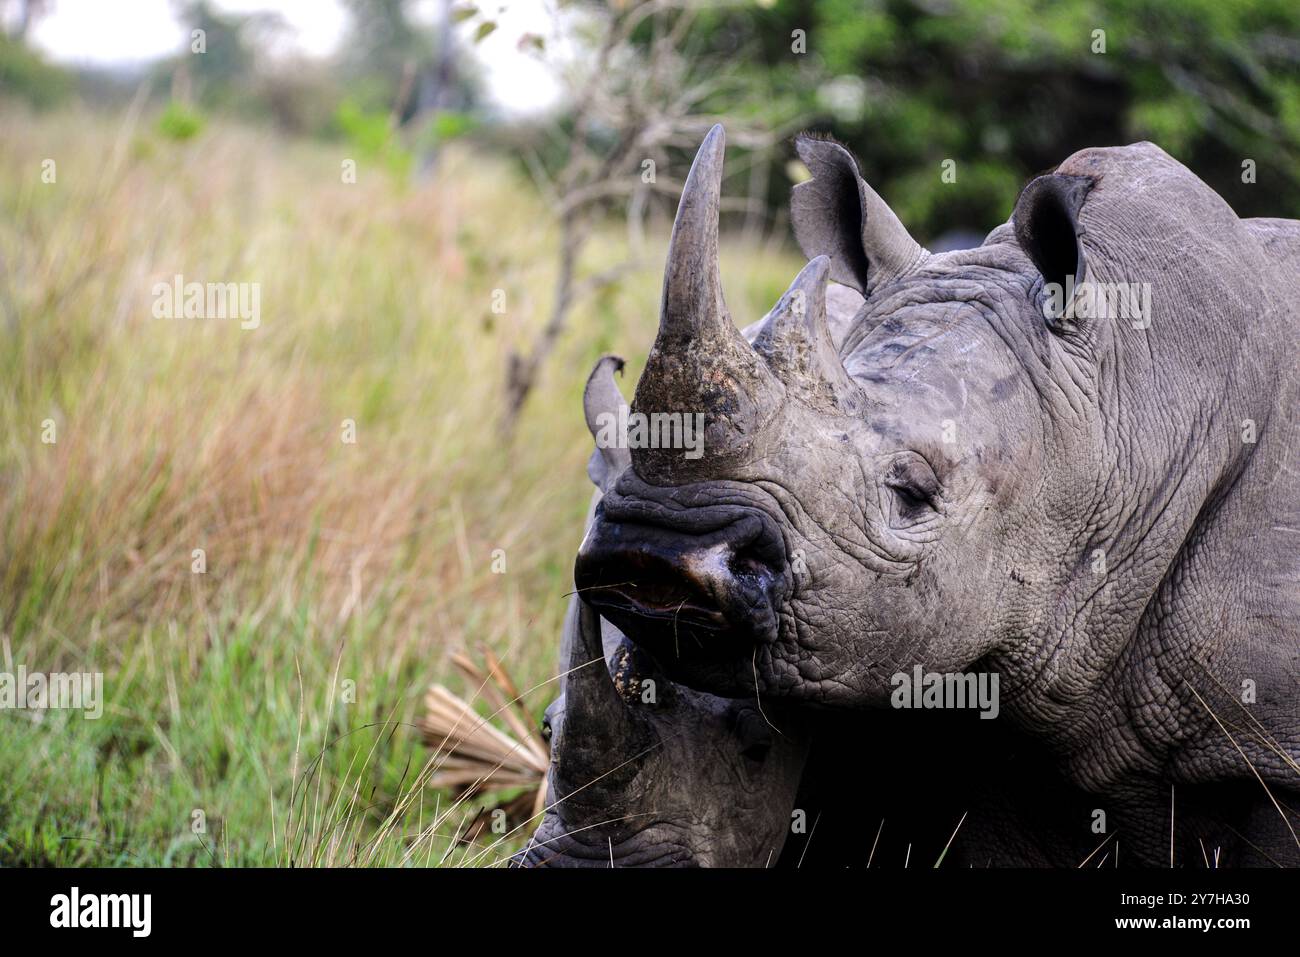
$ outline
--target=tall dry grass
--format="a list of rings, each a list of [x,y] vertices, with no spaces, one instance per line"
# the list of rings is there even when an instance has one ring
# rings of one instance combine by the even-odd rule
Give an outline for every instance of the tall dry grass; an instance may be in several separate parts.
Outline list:
[[[424,687],[434,678],[454,684],[448,657],[481,641],[502,656],[538,713],[550,698],[558,631],[588,491],[583,471],[589,447],[578,404],[585,373],[603,350],[629,353],[632,383],[655,326],[659,259],[580,311],[509,443],[498,429],[508,346],[536,327],[550,298],[555,230],[548,210],[507,161],[464,149],[447,153],[435,180],[412,189],[362,165],[355,185],[339,175],[348,150],[220,124],[185,146],[157,137],[147,117],[33,116],[7,107],[0,115],[0,659],[5,669],[104,671],[106,710],[99,722],[56,711],[0,713],[0,863],[403,863],[457,859],[445,838],[457,823],[444,798],[419,786],[424,755],[412,726]],[[152,286],[179,274],[187,281],[260,283],[261,326],[245,331],[235,319],[155,319]],[[797,264],[745,248],[725,257],[735,315],[756,318],[776,299]],[[626,251],[614,228],[592,247],[588,269],[617,262]],[[55,161],[56,183],[41,182],[43,161]],[[355,421],[356,443],[343,442],[343,421]],[[496,289],[505,290],[506,312],[491,311]],[[495,549],[504,550],[506,573],[493,573]],[[195,549],[204,551],[206,572],[193,572]],[[41,441],[51,419],[57,441]]]

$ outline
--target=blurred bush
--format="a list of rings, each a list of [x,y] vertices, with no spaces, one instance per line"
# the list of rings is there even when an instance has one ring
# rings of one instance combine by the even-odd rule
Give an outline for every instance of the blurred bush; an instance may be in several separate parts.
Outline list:
[[[0,92],[40,109],[52,107],[64,100],[74,87],[72,75],[47,63],[43,58],[18,41],[0,33]]]
[[[399,140],[386,112],[368,111],[349,98],[340,105],[335,116],[335,122],[343,136],[361,158],[380,162],[400,181],[408,175],[412,164],[412,154]]]
[[[171,101],[159,117],[157,125],[158,131],[166,138],[180,142],[187,141],[194,138],[202,131],[204,123],[203,117],[195,110],[177,101]]]

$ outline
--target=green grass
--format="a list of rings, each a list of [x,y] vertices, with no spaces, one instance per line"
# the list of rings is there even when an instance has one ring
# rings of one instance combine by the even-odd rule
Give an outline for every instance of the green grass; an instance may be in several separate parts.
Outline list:
[[[580,418],[580,390],[594,358],[610,347],[629,357],[628,394],[654,333],[661,255],[577,314],[509,444],[498,430],[508,349],[543,323],[553,283],[555,227],[544,204],[505,161],[459,147],[447,154],[436,183],[401,189],[387,170],[359,161],[356,185],[339,176],[346,150],[213,122],[190,142],[164,138],[149,117],[35,116],[11,109],[0,112],[0,623],[0,670],[104,672],[105,713],[99,721],[64,712],[0,711],[0,863],[33,865],[488,864],[521,845],[524,831],[488,849],[448,842],[471,808],[420,783],[429,756],[414,727],[425,687],[434,680],[470,695],[448,666],[451,654],[483,644],[500,654],[536,715],[550,701],[560,623],[589,490],[584,467],[591,443]],[[188,281],[261,283],[261,327],[245,332],[236,320],[155,319],[151,286],[180,272]],[[792,256],[731,248],[723,259],[732,311],[742,323],[765,312],[798,267]],[[624,256],[622,231],[614,226],[593,245],[584,269],[601,269]],[[507,313],[491,313],[493,289],[506,290]],[[194,548],[205,549],[207,573],[190,571]],[[506,550],[508,572],[491,573],[495,548]],[[41,182],[43,160],[56,160],[57,182]],[[356,421],[356,444],[341,441],[343,420]],[[54,419],[57,443],[41,443],[45,420]]]

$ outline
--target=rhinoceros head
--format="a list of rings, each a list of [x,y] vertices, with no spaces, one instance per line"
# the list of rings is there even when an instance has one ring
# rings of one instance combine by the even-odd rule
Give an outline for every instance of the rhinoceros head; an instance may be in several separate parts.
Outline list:
[[[576,560],[576,581],[584,596],[677,681],[718,694],[775,693],[812,701],[865,704],[887,701],[891,675],[919,664],[935,670],[962,670],[989,652],[1018,608],[1006,594],[1044,539],[1079,516],[1044,516],[1044,498],[1079,470],[1048,455],[1085,458],[1096,452],[1091,424],[1080,419],[1061,443],[1046,441],[1040,402],[1051,381],[1036,364],[1070,361],[1071,343],[1048,343],[1068,327],[1045,318],[1040,293],[1045,280],[1077,275],[1083,268],[1075,218],[1086,179],[1047,175],[1026,191],[1016,212],[1016,227],[1002,226],[980,249],[931,256],[862,179],[852,155],[832,141],[802,137],[796,146],[814,178],[795,189],[792,217],[797,236],[811,260],[768,315],[742,335],[726,311],[718,265],[718,218],[724,134],[715,126],[698,151],[681,199],[667,260],[659,331],[637,388],[629,420],[667,423],[702,415],[703,448],[634,441],[622,456],[608,455],[609,487]],[[866,300],[837,343],[825,309],[828,278],[856,288]]]

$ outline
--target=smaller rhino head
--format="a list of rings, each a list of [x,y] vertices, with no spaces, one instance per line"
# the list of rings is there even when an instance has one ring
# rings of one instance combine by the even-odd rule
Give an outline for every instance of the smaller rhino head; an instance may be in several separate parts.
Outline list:
[[[656,662],[575,594],[566,616],[562,658],[566,674],[563,693],[548,709],[546,719],[551,738],[550,805],[528,847],[514,859],[519,866],[764,866],[777,860],[784,844],[807,751],[806,737],[791,715],[768,708],[754,698],[726,699],[688,689],[664,678]],[[604,411],[616,412],[621,398],[612,375],[622,362],[607,356],[594,369],[584,397],[589,425]],[[627,453],[624,449],[598,449],[588,470],[598,485],[611,473],[606,459]]]

